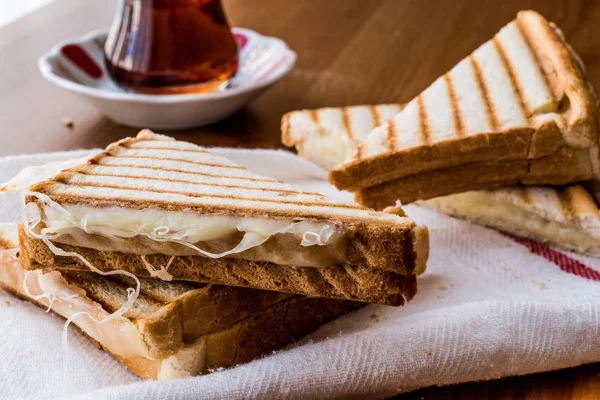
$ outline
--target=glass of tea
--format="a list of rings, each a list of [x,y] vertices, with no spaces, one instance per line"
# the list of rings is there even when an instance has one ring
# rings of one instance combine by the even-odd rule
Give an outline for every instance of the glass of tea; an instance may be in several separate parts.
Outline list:
[[[117,84],[129,90],[151,94],[175,94],[212,91],[225,86],[228,80],[236,73],[238,66],[238,50],[220,0],[120,0],[115,18],[105,45],[105,61],[110,74]]]

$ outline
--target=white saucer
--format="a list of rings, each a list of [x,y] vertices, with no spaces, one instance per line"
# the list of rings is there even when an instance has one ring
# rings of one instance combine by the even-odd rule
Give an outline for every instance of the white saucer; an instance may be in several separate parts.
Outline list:
[[[296,60],[296,53],[289,49],[284,42],[276,38],[263,36],[251,30],[240,28],[232,28],[240,51],[240,66],[237,74],[226,88],[216,92],[175,95],[155,95],[141,94],[125,91],[114,83],[106,71],[103,56],[104,43],[107,36],[107,30],[94,31],[79,39],[60,43],[38,60],[39,68],[43,76],[49,81],[82,97],[113,121],[124,125],[168,130],[183,129],[211,124],[229,116],[246,105],[291,70]]]

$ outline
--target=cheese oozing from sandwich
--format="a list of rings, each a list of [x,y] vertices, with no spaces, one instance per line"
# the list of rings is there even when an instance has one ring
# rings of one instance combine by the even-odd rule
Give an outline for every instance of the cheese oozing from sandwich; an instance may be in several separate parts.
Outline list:
[[[474,191],[437,198],[426,201],[421,204],[453,216],[470,220],[511,233],[555,244],[563,248],[589,254],[600,254],[600,227],[583,226],[577,221],[558,218],[536,211],[535,207],[519,204],[511,200],[511,193],[509,189],[492,191]],[[559,205],[554,206],[547,204],[546,210],[560,209]],[[533,188],[539,191],[556,192],[549,188]]]
[[[334,248],[343,236],[343,228],[336,223],[301,220],[205,215],[183,211],[171,212],[154,209],[141,210],[114,208],[100,208],[83,205],[59,205],[50,201],[43,204],[32,202],[26,204],[26,217],[28,221],[41,221],[44,226],[42,233],[52,238],[54,242],[96,249],[102,251],[118,251],[142,255],[159,253],[174,256],[202,255],[213,258],[228,257],[243,257],[247,259],[300,266],[321,266],[334,264],[341,261],[342,254]]]
[[[187,256],[202,255],[213,258],[230,257],[302,267],[320,267],[344,263],[346,248],[345,239],[352,235],[343,224],[326,218],[264,217],[258,215],[201,213],[187,208],[171,211],[152,205],[143,209],[124,207],[94,206],[83,203],[59,203],[51,199],[50,195],[30,191],[31,187],[68,168],[82,164],[81,159],[48,166],[26,168],[13,179],[1,187],[0,191],[20,192],[33,199],[26,203],[27,229],[35,235],[41,235],[53,242],[95,249],[101,251],[117,251],[141,255],[162,254],[173,256]],[[392,222],[400,221],[404,216],[377,213],[352,205],[347,209],[358,217],[367,220],[375,215],[380,219]],[[104,194],[113,197],[115,190],[103,187],[82,188],[93,195]],[[137,196],[142,200],[165,196],[161,193],[137,191],[130,196]],[[82,190],[79,182],[69,186],[58,182],[52,185],[66,186],[65,192]],[[284,188],[283,196],[291,186],[278,181],[268,181],[270,185]],[[336,208],[337,204],[323,202],[324,206],[335,204],[328,209],[341,214],[344,208]],[[81,174],[82,179],[94,178],[94,175]],[[318,201],[322,201],[322,195],[311,195]],[[93,171],[103,167],[91,165]],[[208,201],[203,196],[198,201]],[[285,203],[279,207],[289,207]]]
[[[172,352],[168,357],[161,359],[152,357],[136,324],[130,319],[123,316],[109,318],[110,314],[98,303],[86,296],[85,290],[68,283],[59,271],[24,270],[14,249],[0,250],[0,281],[6,287],[23,297],[31,299],[73,322],[87,335],[99,343],[109,352],[118,358],[131,359],[142,359],[158,371],[157,378],[163,380],[199,375],[205,368],[206,352],[206,341],[202,337]]]

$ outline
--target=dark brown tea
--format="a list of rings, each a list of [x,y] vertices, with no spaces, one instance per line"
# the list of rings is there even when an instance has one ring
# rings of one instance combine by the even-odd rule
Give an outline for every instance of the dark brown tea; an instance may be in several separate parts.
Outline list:
[[[118,84],[130,90],[154,94],[172,94],[209,91],[218,88],[237,72],[238,64],[237,46],[228,23],[220,0],[122,0],[105,46],[105,59],[109,73]]]

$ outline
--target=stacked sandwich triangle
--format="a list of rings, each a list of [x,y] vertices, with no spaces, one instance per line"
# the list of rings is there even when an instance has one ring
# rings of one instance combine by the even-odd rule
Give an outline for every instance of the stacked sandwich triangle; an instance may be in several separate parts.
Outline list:
[[[478,190],[518,184],[535,185],[561,185],[597,178],[600,171],[598,156],[598,105],[579,58],[565,41],[560,31],[536,12],[523,11],[490,40],[477,49],[411,101],[394,117],[371,131],[351,158],[331,170],[330,179],[339,189],[356,191],[356,201],[367,206],[380,209],[399,200],[405,203],[472,190]]]
[[[416,275],[424,269],[428,251],[427,231],[406,217],[398,206],[379,213],[353,203],[334,202],[317,193],[303,191],[283,182],[253,174],[241,166],[190,143],[182,142],[145,130],[136,137],[120,140],[95,156],[58,165],[27,169],[5,185],[2,190],[24,192],[26,221],[18,227],[11,225],[2,227],[3,264],[0,268],[1,286],[73,320],[80,329],[139,376],[157,379],[194,375],[211,369],[248,361],[285,344],[330,319],[365,302],[400,306],[417,294]]]
[[[422,199],[418,204],[508,232],[546,242],[561,248],[600,257],[600,212],[594,182],[598,177],[597,117],[598,110],[594,91],[585,77],[583,66],[557,27],[533,11],[523,11],[493,38],[439,79],[407,105],[393,104],[331,108],[290,112],[282,118],[282,137],[284,144],[296,147],[300,155],[331,171],[331,180],[340,188],[356,190],[356,200],[379,209],[399,199],[406,203]]]

